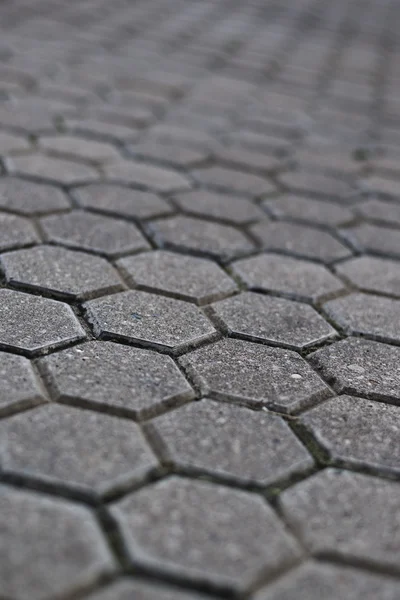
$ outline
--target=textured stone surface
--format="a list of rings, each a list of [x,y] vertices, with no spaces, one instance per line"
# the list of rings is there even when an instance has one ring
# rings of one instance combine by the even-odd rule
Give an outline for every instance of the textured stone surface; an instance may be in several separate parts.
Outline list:
[[[320,370],[324,377],[331,381],[338,391],[351,394],[364,395],[374,398],[400,401],[400,348],[373,341],[356,339],[348,339],[333,344],[328,347],[313,353],[310,357],[311,363]]]
[[[32,154],[28,155],[15,156],[11,162],[12,172],[19,174],[28,175],[59,182],[63,184],[72,184],[88,180],[92,180],[97,177],[97,173],[94,169],[74,161],[58,158],[54,158],[40,154]]]
[[[93,342],[62,351],[40,360],[40,364],[56,399],[89,408],[99,408],[113,413],[130,415],[139,418],[146,417],[193,398],[194,392],[170,357],[164,356],[149,350],[133,348],[109,342]]]
[[[345,223],[351,220],[354,216],[352,212],[346,207],[336,204],[324,201],[320,201],[290,194],[288,194],[277,198],[265,200],[262,205],[269,213],[277,218],[286,218],[301,222],[309,222],[334,227]]]
[[[110,144],[92,140],[87,140],[80,138],[66,135],[64,136],[42,136],[39,141],[39,146],[47,152],[56,155],[77,158],[84,162],[95,163],[103,163],[118,159],[119,154],[115,147]]]
[[[368,560],[373,563],[397,568],[400,552],[400,542],[396,533],[399,527],[400,503],[399,486],[398,482],[391,482],[365,475],[328,469],[296,485],[282,494],[281,503],[284,515],[294,529],[301,537],[306,545],[313,553],[334,552],[346,557]]]
[[[61,302],[11,290],[0,289],[0,346],[22,350],[29,354],[39,351],[48,351],[69,342],[75,341],[85,337],[85,333],[69,306]]]
[[[374,254],[391,257],[398,259],[400,258],[400,229],[395,229],[387,228],[366,223],[347,230],[343,230],[343,233],[358,251]]]
[[[391,224],[400,224],[400,205],[392,202],[387,202],[374,199],[370,199],[363,203],[361,203],[355,207],[355,212],[365,218],[374,221]]]
[[[189,180],[181,174],[170,169],[140,162],[128,161],[121,160],[106,166],[105,171],[108,178],[114,180],[118,180],[144,186],[159,192],[171,192],[183,190],[190,188]]]
[[[345,179],[341,179],[321,173],[310,171],[295,171],[280,177],[280,181],[291,191],[302,193],[308,193],[325,196],[337,201],[345,201],[355,193],[354,189]]]
[[[161,291],[181,299],[193,301],[197,304],[204,304],[218,299],[234,292],[237,288],[233,280],[215,263],[207,259],[183,255],[163,250],[159,250],[130,257],[126,257],[118,261],[117,265],[132,286],[151,291]]]
[[[267,412],[254,411],[247,408],[207,399],[200,402],[193,402],[176,411],[168,413],[155,419],[147,426],[150,436],[161,444],[164,461],[186,468],[209,472],[224,477],[232,478],[247,483],[269,484],[276,480],[304,470],[313,465],[313,461],[306,450],[294,436],[285,422],[279,417]]]
[[[3,269],[7,282],[38,290],[51,292],[72,298],[88,298],[109,293],[122,288],[122,282],[115,270],[102,258],[85,253],[52,246],[39,246],[32,249],[16,251],[4,254],[0,257],[0,263]]]
[[[323,266],[292,258],[273,254],[262,254],[255,257],[239,260],[232,264],[233,271],[246,285],[252,289],[278,293],[295,299],[316,301],[323,297],[341,290],[345,287],[340,280],[336,278]]]
[[[162,584],[150,583],[140,580],[131,579],[125,578],[111,584],[104,589],[89,595],[86,600],[132,600],[133,598],[136,600],[205,600],[206,596],[197,592],[183,591],[177,588],[166,586]]]
[[[44,400],[44,393],[38,377],[35,373],[29,360],[21,356],[0,352],[0,415],[4,415],[10,412],[25,408],[39,403]]]
[[[255,495],[204,482],[173,478],[155,484],[127,497],[112,507],[112,512],[124,529],[127,544],[134,560],[145,565],[159,568],[170,573],[182,572],[195,580],[210,581],[218,585],[240,590],[248,586],[264,573],[270,573],[294,560],[300,554],[297,544],[285,530],[272,511],[262,499]],[[246,513],[245,527],[240,527],[240,518]]]
[[[0,251],[8,250],[19,247],[27,246],[39,241],[39,238],[37,233],[31,222],[24,218],[19,216],[4,214],[0,214]]]
[[[229,221],[240,224],[259,220],[263,218],[264,214],[257,206],[246,199],[226,194],[216,193],[204,190],[196,190],[189,192],[183,193],[174,197],[174,203],[183,211],[199,216],[204,216]]]
[[[374,292],[384,293],[400,297],[400,266],[398,262],[391,260],[385,260],[380,258],[361,256],[339,264],[335,268],[336,272],[348,281],[357,287],[364,290]]]
[[[209,168],[193,171],[193,175],[197,181],[208,186],[223,190],[230,190],[237,193],[245,194],[251,196],[258,196],[262,194],[271,193],[277,190],[275,186],[270,182],[262,177],[244,172],[240,172],[235,169],[230,169],[218,166],[214,166]]]
[[[0,154],[5,155],[11,153],[24,151],[30,149],[30,145],[27,139],[21,136],[18,136],[14,134],[4,132],[0,132]]]
[[[150,246],[134,224],[110,217],[88,213],[83,211],[75,211],[68,214],[46,217],[41,222],[47,240],[73,247],[96,252],[110,256],[116,256],[123,253],[139,251]]]
[[[253,341],[264,341],[288,346],[298,350],[321,342],[334,336],[336,332],[313,308],[307,305],[281,298],[277,298],[251,292],[248,292],[214,303],[211,308],[213,316],[226,327],[229,333],[234,333]]]
[[[208,151],[186,147],[172,146],[168,144],[158,143],[156,140],[150,141],[128,146],[129,152],[134,156],[146,159],[150,159],[169,164],[173,167],[184,168],[188,168],[193,167],[204,161],[208,155]]]
[[[176,351],[209,338],[215,333],[215,329],[197,307],[182,301],[141,291],[127,291],[100,299],[90,301],[85,304],[88,319],[92,324],[97,335],[114,335],[123,339],[140,342],[150,346],[158,347],[165,350]]]
[[[98,493],[142,479],[158,463],[137,425],[128,420],[71,407],[49,404],[0,421],[0,433],[2,440],[1,458],[3,471],[30,475],[55,484],[71,484],[86,491],[92,489]]]
[[[25,215],[43,214],[49,212],[55,212],[70,208],[70,204],[67,198],[60,189],[54,186],[41,184],[11,177],[7,177],[0,179],[0,208],[4,210],[8,210]]]
[[[194,379],[204,394],[210,394],[217,398],[255,405],[264,405],[283,412],[288,412],[301,407],[314,400],[329,396],[330,390],[299,355],[292,351],[274,348],[239,340],[226,339],[181,357],[180,362]]]
[[[105,573],[115,570],[114,561],[94,518],[87,508],[61,500],[27,491],[0,486],[0,519],[3,542],[0,553],[0,583],[2,594],[21,600],[48,600],[61,593],[65,594],[93,583]]]

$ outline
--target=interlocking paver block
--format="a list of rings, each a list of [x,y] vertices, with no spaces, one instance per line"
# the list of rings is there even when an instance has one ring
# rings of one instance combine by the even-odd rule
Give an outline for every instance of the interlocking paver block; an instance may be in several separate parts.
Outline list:
[[[104,295],[122,289],[122,282],[115,270],[105,259],[84,253],[53,246],[38,246],[32,249],[19,250],[4,254],[0,258],[0,262],[5,274],[6,281],[42,291],[48,291],[68,297],[85,299],[100,295]]]
[[[389,567],[397,568],[400,554],[400,540],[398,534],[400,515],[400,504],[399,483],[386,481],[371,476],[329,469],[315,475],[287,490],[281,496],[281,504],[285,517],[312,553],[331,552],[355,559],[364,560]]]
[[[286,218],[301,222],[309,222],[332,227],[344,224],[354,218],[354,215],[347,207],[322,200],[320,201],[292,194],[288,194],[279,197],[263,201],[262,205],[269,213],[277,218]]]
[[[71,309],[68,305],[58,301],[11,290],[0,289],[0,344],[7,348],[12,348],[23,350],[29,354],[39,351],[48,351],[69,342],[75,341],[85,337],[85,333]]]
[[[165,350],[177,351],[210,338],[215,334],[215,330],[210,322],[196,306],[180,300],[165,297],[142,291],[131,290],[95,300],[90,301],[85,304],[88,318],[93,325],[97,335],[114,335],[122,339],[139,342]]]
[[[39,238],[32,223],[27,219],[23,217],[0,213],[0,251],[21,247],[32,244],[39,241]]]
[[[188,168],[193,167],[204,161],[208,155],[208,151],[182,146],[176,146],[168,144],[159,143],[155,140],[127,146],[127,148],[132,155],[142,158],[155,160],[160,162],[164,162],[174,167],[183,168]]]
[[[101,534],[95,519],[87,508],[72,503],[27,491],[0,486],[0,518],[3,543],[0,552],[0,586],[3,595],[21,600],[49,600],[57,595],[69,593],[94,583],[102,576],[115,570],[115,564],[107,545]]]
[[[379,296],[374,296],[367,294],[355,293],[326,303],[323,308],[327,315],[336,323],[348,334],[365,334],[375,339],[382,341],[389,341],[400,342],[400,301]]]
[[[66,135],[64,136],[44,136],[40,138],[39,145],[42,149],[51,154],[75,158],[79,160],[95,163],[103,163],[118,159],[120,155],[116,148],[110,144],[93,140],[88,140],[81,138]]]
[[[206,168],[192,171],[193,176],[201,183],[208,186],[222,189],[223,190],[230,190],[240,194],[241,193],[252,196],[258,196],[262,194],[272,193],[276,191],[275,185],[260,176],[244,172],[240,172],[235,169],[230,169],[218,166]]]
[[[95,179],[99,176],[94,169],[76,162],[68,160],[55,158],[41,154],[14,156],[9,170],[18,174],[34,176],[55,181],[66,185]]]
[[[390,579],[383,576],[357,570],[350,567],[342,567],[321,563],[306,563],[282,578],[278,582],[264,588],[254,596],[254,600],[340,600],[344,599],[359,600],[374,600],[378,598],[382,600],[396,600],[400,593],[400,583],[395,579]]]
[[[249,288],[270,292],[276,292],[291,298],[316,301],[321,298],[344,289],[344,284],[330,273],[325,267],[314,263],[274,254],[262,254],[258,256],[237,261],[232,264],[233,271]]]
[[[184,216],[172,217],[174,218],[156,220],[151,222],[151,230],[155,240],[158,245],[180,249],[185,249],[226,260],[250,251],[254,249],[253,243],[239,230],[227,225]]]
[[[269,484],[276,480],[304,470],[313,465],[313,461],[305,449],[295,437],[286,423],[279,417],[267,412],[261,412],[223,402],[216,402],[207,399],[199,402],[193,402],[176,411],[168,413],[152,421],[148,427],[151,435],[160,436],[164,449],[163,458],[169,463],[212,473],[219,476],[233,478],[245,483]]]
[[[400,194],[400,181],[386,177],[374,176],[363,180],[362,183],[365,188],[369,191],[385,195],[398,199]]]
[[[57,484],[70,484],[87,491],[93,490],[100,493],[119,486],[128,484],[144,478],[158,463],[137,425],[131,421],[82,409],[53,404],[49,404],[0,421],[0,433],[3,440],[1,454],[3,471],[28,475]]]
[[[150,416],[181,403],[194,397],[194,392],[170,357],[144,349],[133,348],[110,342],[92,342],[56,353],[39,360],[53,393],[57,399],[85,407],[97,408],[111,412],[131,415],[138,418]]]
[[[0,154],[4,156],[11,153],[29,150],[31,146],[29,142],[25,137],[1,131],[0,134]]]
[[[106,588],[89,595],[86,600],[132,600],[133,598],[136,600],[204,600],[207,598],[204,595],[196,592],[182,590],[161,584],[152,583],[126,578],[113,583]],[[392,600],[390,597],[388,600]]]
[[[400,298],[400,264],[395,261],[372,257],[361,256],[339,264],[335,267],[335,271],[358,288],[369,291],[389,294]]]
[[[69,131],[75,132],[81,135],[95,135],[105,139],[107,138],[111,138],[122,141],[134,139],[137,133],[137,128],[125,125],[107,122],[100,118],[96,119],[93,115],[91,118],[78,118],[80,119],[69,118],[66,120],[66,124]]]
[[[11,411],[23,409],[37,404],[44,401],[44,397],[43,390],[37,376],[34,372],[29,360],[21,356],[0,352],[0,415],[4,415]]]
[[[354,209],[356,213],[369,220],[390,224],[400,225],[400,205],[393,202],[387,202],[375,199],[371,199],[357,205],[356,205]]]
[[[391,257],[398,259],[400,258],[400,230],[365,223],[352,228],[343,230],[343,234],[347,237],[357,250],[364,252]]]
[[[254,341],[263,341],[280,344],[297,349],[301,349],[321,342],[334,336],[336,332],[311,306],[281,298],[277,298],[251,292],[247,292],[218,302],[211,306],[212,313],[227,329],[229,333],[234,333]]]
[[[57,215],[46,217],[41,220],[41,224],[48,241],[64,244],[71,247],[97,252],[109,256],[117,256],[124,253],[133,252],[149,248],[149,244],[134,224],[110,217],[78,210],[67,214]]]
[[[123,528],[126,540],[134,561],[172,573],[181,573],[196,580],[208,581],[220,586],[241,590],[246,588],[263,574],[271,573],[298,557],[300,553],[296,542],[286,531],[273,512],[259,496],[209,483],[173,477],[157,483],[125,498],[113,506],[111,510]]]
[[[183,255],[163,250],[160,250],[120,259],[117,264],[131,285],[150,291],[162,291],[180,299],[193,301],[199,305],[208,303],[235,292],[237,288],[233,280],[215,263],[207,259]]]
[[[5,177],[0,180],[0,208],[4,210],[8,210],[25,215],[32,215],[69,209],[71,206],[65,194],[57,187],[47,184],[41,184],[11,177]]]
[[[312,354],[310,358],[312,364],[320,370],[323,376],[335,386],[336,390],[347,394],[364,395],[377,399],[400,401],[400,348],[373,341],[357,339],[348,339],[333,344]]]
[[[162,167],[156,166],[142,162],[137,162],[126,160],[121,160],[105,167],[106,174],[109,179],[120,180],[147,187],[158,192],[171,192],[185,190],[191,187],[189,180],[178,172]]]
[[[318,440],[329,452],[334,459],[343,460],[351,464],[374,467],[382,470],[400,472],[400,452],[397,442],[400,432],[399,420],[400,414],[400,407],[355,397],[347,396],[340,396],[322,404],[304,415],[302,421]]]
[[[313,193],[317,195],[327,196],[337,201],[348,202],[355,193],[355,189],[344,179],[332,176],[319,172],[315,172],[301,170],[283,174],[279,180],[291,191],[301,193]]]
[[[330,390],[299,355],[293,351],[269,347],[240,340],[226,339],[195,351],[180,358],[180,363],[184,366],[200,387],[204,394],[211,394],[215,397],[224,400],[231,400],[258,406],[263,405],[285,412],[300,408],[308,403],[331,395]]]
[[[195,190],[193,191],[180,194],[174,197],[174,202],[181,210],[195,215],[224,220],[239,224],[246,223],[262,219],[266,216],[256,205],[251,203],[248,199],[204,190]]]
[[[255,151],[234,145],[234,146],[225,147],[217,150],[215,154],[216,156],[217,162],[225,164],[231,167],[238,167],[244,170],[248,169],[258,171],[276,171],[282,164],[282,160],[276,157],[272,151],[270,154],[260,151]]]
[[[312,259],[328,263],[334,260],[345,258],[351,255],[350,250],[329,233],[321,230],[287,222],[272,222],[265,221],[252,226],[250,230],[265,250],[281,251],[287,254],[291,254],[303,258]]]

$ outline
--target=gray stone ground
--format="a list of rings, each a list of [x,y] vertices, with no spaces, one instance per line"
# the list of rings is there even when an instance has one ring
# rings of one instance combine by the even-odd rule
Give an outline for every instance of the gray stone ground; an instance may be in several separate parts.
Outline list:
[[[0,569],[0,600],[400,600],[400,219],[400,0],[4,0],[0,6]]]

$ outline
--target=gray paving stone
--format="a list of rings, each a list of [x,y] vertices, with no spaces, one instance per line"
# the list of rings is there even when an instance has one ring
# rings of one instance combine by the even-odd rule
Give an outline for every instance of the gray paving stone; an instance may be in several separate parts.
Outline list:
[[[251,292],[246,292],[218,302],[210,307],[212,313],[221,324],[231,333],[237,334],[253,341],[264,341],[286,346],[299,350],[318,343],[335,336],[336,332],[311,306],[281,298],[277,298]]]
[[[313,554],[332,552],[355,559],[363,560],[388,567],[397,568],[400,554],[400,541],[396,533],[399,527],[400,511],[399,482],[391,482],[365,475],[329,469],[319,473],[283,492],[281,496],[281,504],[285,517]]]
[[[49,291],[67,297],[85,299],[106,294],[123,289],[122,281],[115,270],[105,259],[82,252],[72,251],[64,248],[52,246],[37,246],[37,247],[24,250],[19,250],[4,254],[0,258],[0,262],[7,282],[43,291]]]
[[[343,233],[356,249],[363,252],[392,257],[400,259],[400,230],[365,223],[352,228],[343,230]]]
[[[147,187],[158,192],[175,192],[188,189],[191,187],[189,180],[179,173],[168,168],[156,166],[142,162],[137,162],[126,160],[120,160],[105,167],[105,171],[106,175],[109,179],[122,181]]]
[[[151,222],[151,231],[157,244],[161,246],[169,247],[177,249],[185,249],[226,260],[250,251],[254,249],[253,243],[240,231],[231,226],[193,218],[184,216],[172,217],[174,218],[156,220]]]
[[[61,136],[42,136],[39,140],[39,146],[45,151],[54,155],[69,157],[81,161],[92,163],[105,163],[114,160],[118,160],[120,155],[116,148],[110,144],[103,142],[76,137],[67,135]]]
[[[22,136],[17,136],[14,132],[14,134],[2,131],[0,133],[0,154],[4,156],[10,153],[27,151],[31,148],[31,144],[29,143],[28,139]]]
[[[173,211],[166,201],[152,193],[132,189],[119,185],[100,183],[102,184],[92,184],[75,189],[74,194],[80,206],[86,208],[122,217],[142,219],[152,218],[169,214]]]
[[[373,341],[358,339],[346,339],[314,353],[309,357],[312,364],[320,370],[324,378],[331,382],[337,391],[349,394],[362,395],[375,399],[390,400],[400,402],[400,349],[397,347]]]
[[[355,194],[355,188],[350,185],[347,180],[338,177],[330,176],[321,172],[298,170],[280,176],[280,180],[291,192],[304,194],[304,192],[328,197],[337,201],[341,201],[346,204]]]
[[[69,342],[85,338],[85,333],[69,306],[61,302],[7,289],[0,289],[0,344],[6,348],[24,350],[28,355],[40,351],[48,351]]]
[[[114,257],[124,253],[133,252],[149,248],[149,244],[134,224],[107,216],[77,210],[66,214],[44,217],[41,221],[41,225],[48,241],[64,244],[70,247],[92,251]]]
[[[384,576],[357,570],[349,567],[337,566],[324,563],[316,563],[310,562],[301,566],[275,583],[262,589],[254,596],[254,600],[342,600],[346,599],[357,600],[396,600],[400,593],[400,583],[395,579],[391,579]]]
[[[370,199],[365,202],[356,205],[354,209],[356,213],[369,220],[389,224],[400,224],[400,205],[393,202],[387,202],[375,199]]]
[[[146,426],[150,436],[156,440],[160,438],[163,450],[163,457],[165,461],[185,468],[199,470],[247,483],[263,485],[270,484],[279,479],[305,470],[313,465],[313,460],[282,419],[270,413],[256,411],[222,402],[207,400],[193,402],[176,411],[171,412],[155,419]]]
[[[279,251],[294,255],[303,258],[316,260],[327,263],[351,256],[351,251],[329,233],[321,230],[287,222],[265,221],[252,226],[250,230],[265,250]]]
[[[194,397],[194,392],[170,357],[149,350],[133,348],[110,342],[92,342],[56,353],[39,361],[48,382],[56,399],[89,408],[98,408],[113,413],[131,416],[140,419],[155,415],[166,409],[180,404]]]
[[[183,591],[177,588],[166,586],[162,584],[150,583],[144,581],[125,578],[111,584],[104,589],[89,595],[86,600],[132,600],[133,598],[136,600],[204,600],[209,597],[199,593],[188,591]]]
[[[354,465],[379,468],[379,471],[400,472],[400,452],[396,441],[399,437],[400,429],[399,425],[400,407],[349,396],[340,396],[322,404],[303,415],[302,421],[318,440],[329,452],[332,457]]]
[[[155,140],[151,141],[152,140],[133,145],[129,145],[127,149],[134,157],[145,158],[167,163],[174,167],[183,168],[190,168],[196,166],[206,160],[208,156],[208,151],[197,148],[191,148],[183,146],[178,146],[167,144],[159,143]]]
[[[39,241],[39,238],[32,223],[27,219],[23,217],[0,213],[0,251],[8,250],[32,244]]]
[[[193,171],[191,171],[196,180],[205,185],[223,190],[230,190],[237,193],[245,194],[251,196],[259,196],[262,194],[272,193],[276,191],[275,185],[260,176],[244,172],[240,172],[235,169],[230,169],[218,166],[214,166]]]
[[[300,555],[297,544],[277,519],[271,508],[257,495],[204,482],[171,477],[128,496],[113,506],[111,510],[123,528],[127,544],[134,560],[149,567],[154,567],[173,574],[181,573],[196,580],[211,582],[222,587],[243,590],[260,577],[288,564]]]
[[[225,339],[214,344],[197,350],[178,359],[205,395],[209,394],[218,399],[235,401],[258,406],[266,406],[285,413],[301,408],[311,402],[331,395],[330,390],[299,355],[293,351],[269,347],[241,340]]]
[[[51,157],[37,153],[26,155],[14,156],[10,165],[10,171],[19,174],[34,176],[58,182],[66,185],[96,179],[98,176],[97,172],[92,168],[73,161]]]
[[[286,218],[301,222],[309,222],[332,227],[344,224],[354,218],[354,215],[347,207],[325,201],[320,201],[292,194],[286,194],[279,197],[263,201],[262,206],[272,215],[279,219]]]
[[[55,484],[69,484],[84,491],[93,491],[99,494],[143,479],[158,463],[138,426],[129,420],[72,407],[49,404],[0,421],[2,468],[4,472],[11,472],[34,477]]]
[[[37,376],[34,372],[29,360],[21,356],[0,352],[0,415],[3,416],[11,412],[24,409],[30,406],[34,406],[44,401],[44,392]]]
[[[237,287],[234,281],[215,263],[206,259],[183,255],[163,250],[159,250],[120,259],[116,264],[132,286],[148,291],[161,291],[175,297],[185,300],[192,301],[199,305],[205,304],[224,297],[236,291]]]
[[[65,122],[68,131],[86,135],[86,134],[90,134],[98,136],[102,138],[111,138],[123,141],[132,141],[137,134],[137,128],[125,125],[107,122],[99,118],[92,117],[82,118],[67,118]]]
[[[0,518],[3,543],[0,552],[0,584],[2,594],[21,600],[49,600],[57,595],[69,593],[94,583],[102,576],[115,570],[115,564],[110,552],[94,518],[87,508],[72,503],[27,491],[0,486]]]
[[[248,199],[204,190],[195,190],[180,194],[174,197],[174,203],[180,209],[190,214],[229,221],[239,224],[252,222],[265,218],[264,214],[256,205],[251,203]]]
[[[400,301],[379,296],[374,296],[367,294],[355,293],[326,303],[323,308],[327,315],[343,329],[348,334],[365,334],[379,341],[387,341],[400,342],[400,336]]]
[[[23,180],[12,177],[5,177],[0,179],[0,208],[4,210],[8,210],[25,215],[30,215],[43,214],[49,212],[55,212],[71,208],[70,204],[64,193],[57,187],[47,184],[46,185]]]
[[[335,267],[335,271],[351,283],[361,289],[374,292],[386,293],[400,298],[400,264],[395,261],[372,257],[361,256],[339,264]]]
[[[248,169],[258,171],[268,172],[275,171],[282,165],[282,160],[277,157],[272,151],[268,154],[265,152],[251,150],[243,147],[234,145],[216,150],[215,154],[217,162],[224,164],[230,167],[234,166],[244,170]]]
[[[365,189],[377,193],[389,196],[398,200],[400,192],[400,184],[398,180],[393,179],[389,177],[381,177],[377,175],[362,180],[362,184]]]
[[[239,260],[232,264],[233,272],[247,285],[253,289],[279,293],[288,297],[303,300],[316,301],[330,294],[340,291],[344,288],[344,284],[330,273],[325,267],[309,262],[284,256],[272,254],[262,254],[255,257]]]
[[[145,345],[174,352],[182,350],[200,342],[214,337],[215,330],[211,323],[198,308],[191,304],[175,299],[165,297],[142,291],[130,290],[99,299],[89,301],[84,305],[88,319],[92,324],[97,335],[110,335],[126,340],[140,342]]]

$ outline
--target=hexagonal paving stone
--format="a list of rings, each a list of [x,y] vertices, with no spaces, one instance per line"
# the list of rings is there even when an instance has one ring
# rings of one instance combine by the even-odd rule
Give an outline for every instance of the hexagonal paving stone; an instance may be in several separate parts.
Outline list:
[[[75,316],[72,310],[67,304],[57,301],[7,289],[0,289],[0,343],[3,347],[23,350],[29,355],[39,351],[48,351],[64,344],[85,338],[85,333]]]
[[[400,402],[400,348],[393,346],[373,341],[357,339],[347,339],[333,344],[310,355],[309,358],[313,365],[319,369],[324,377],[332,383],[338,392],[359,395],[365,395],[374,399],[393,400]]]
[[[110,335],[132,341],[141,342],[145,345],[176,352],[208,339],[215,334],[215,330],[210,322],[197,307],[182,301],[161,296],[141,291],[131,290],[100,299],[87,302],[84,306],[89,320],[93,325],[97,335]]]
[[[114,123],[107,122],[102,119],[93,117],[94,118],[77,118],[79,119],[70,118],[66,119],[65,124],[69,132],[70,131],[77,132],[78,134],[89,135],[93,134],[100,137],[121,140],[131,140],[136,137],[137,128]]]
[[[67,214],[44,217],[41,222],[47,240],[75,248],[80,248],[111,256],[117,256],[123,253],[140,251],[149,247],[148,243],[133,223],[128,223],[122,220],[77,210]]]
[[[251,203],[248,199],[204,190],[195,190],[193,191],[180,194],[174,197],[174,202],[181,210],[195,215],[224,220],[239,224],[246,223],[262,219],[266,216],[256,205]]]
[[[173,211],[166,201],[150,192],[139,191],[115,184],[101,184],[92,184],[74,189],[74,194],[80,206],[113,215],[133,218],[144,219],[165,215]]]
[[[388,471],[400,473],[400,449],[397,443],[400,433],[400,407],[349,396],[340,396],[324,403],[302,416],[302,421],[334,459],[357,465],[373,467]]]
[[[115,569],[115,564],[107,545],[101,534],[95,519],[87,508],[73,503],[24,490],[0,486],[0,524],[3,542],[0,551],[0,586],[2,594],[21,600],[50,600],[57,595],[69,593],[93,584],[101,577]]]
[[[68,349],[40,359],[39,363],[55,398],[61,401],[76,404],[83,407],[105,410],[111,413],[143,418],[157,414],[168,408],[176,406],[194,397],[194,392],[170,357],[149,350],[133,348],[110,342],[100,342],[94,341]]]
[[[118,159],[120,155],[116,148],[112,145],[104,142],[75,137],[68,135],[61,135],[57,136],[42,136],[39,140],[39,147],[52,154],[69,157],[80,160],[95,163],[103,163]]]
[[[93,490],[100,494],[112,489],[143,479],[158,463],[137,425],[129,420],[72,407],[49,404],[0,421],[0,433],[2,440],[1,458],[3,471],[28,475],[56,484],[70,484],[85,491]]]
[[[327,196],[338,201],[347,202],[355,193],[355,188],[348,182],[335,176],[325,174],[321,172],[314,172],[303,170],[299,170],[284,174],[280,177],[280,181],[291,191],[298,193],[311,193],[318,195]]]
[[[204,394],[210,394],[219,399],[251,404],[257,406],[264,405],[285,413],[302,407],[313,401],[330,396],[331,392],[326,385],[297,353],[291,351],[233,339],[226,339],[195,351],[180,358],[180,362],[187,370],[199,386]]]
[[[168,586],[163,584],[151,583],[145,581],[125,578],[123,578],[101,590],[89,595],[86,600],[133,600],[133,598],[136,600],[205,600],[210,597],[196,592],[188,591],[182,591],[181,589]]]
[[[191,172],[197,181],[208,186],[223,190],[230,190],[237,193],[245,194],[251,196],[258,196],[262,194],[272,193],[276,191],[275,185],[260,176],[244,172],[240,172],[236,169],[230,169],[218,166],[214,166],[193,171]]]
[[[179,249],[184,249],[226,260],[253,250],[255,245],[239,230],[230,226],[184,216],[172,217],[174,218],[156,220],[151,222],[151,231],[157,244],[163,246]]]
[[[309,562],[301,566],[279,580],[262,589],[254,596],[254,600],[340,600],[344,599],[359,600],[374,600],[378,598],[382,600],[397,600],[400,594],[400,584],[397,580],[347,567],[321,563]]]
[[[144,186],[159,192],[171,192],[185,190],[191,187],[189,180],[179,173],[164,167],[159,167],[141,162],[137,162],[126,160],[121,160],[105,167],[106,176],[111,179],[130,182],[130,183]]]
[[[282,164],[282,160],[275,155],[273,149],[269,154],[265,152],[252,150],[239,146],[233,146],[218,148],[215,153],[217,162],[224,164],[230,167],[234,166],[244,170],[248,169],[258,171],[276,171]]]
[[[400,297],[400,264],[396,261],[377,258],[373,257],[361,256],[339,264],[335,266],[335,271],[358,288],[369,291],[389,294],[395,296]]]
[[[365,223],[353,228],[341,230],[346,237],[354,246],[359,251],[385,256],[400,258],[400,230]]]
[[[185,575],[195,580],[206,581],[225,588],[243,590],[263,575],[270,574],[299,557],[300,552],[296,542],[285,530],[270,507],[257,495],[209,483],[171,477],[126,497],[111,508],[113,514],[123,528],[127,544],[135,562],[173,574]]]
[[[362,180],[363,187],[368,191],[392,197],[396,199],[399,197],[399,181],[395,179],[391,179],[390,177],[381,177],[377,175],[375,176],[369,177]]]
[[[356,213],[367,219],[374,221],[391,224],[400,224],[400,207],[398,203],[381,201],[376,199],[370,199],[365,202],[356,205],[354,209]]]
[[[165,144],[150,140],[133,145],[129,145],[127,149],[134,156],[148,158],[169,164],[174,167],[185,168],[193,167],[204,161],[208,155],[208,151],[182,146],[177,146]]]
[[[43,214],[49,212],[55,212],[70,208],[70,204],[64,193],[57,187],[47,184],[45,185],[11,177],[5,177],[0,179],[0,208],[4,210],[8,210],[25,215]]]
[[[378,478],[350,472],[328,469],[315,475],[283,492],[280,498],[282,509],[287,520],[298,533],[312,553],[338,553],[343,556],[387,566],[397,569],[400,556],[400,541],[398,536],[394,534],[398,525],[400,514],[400,486],[398,482],[389,482]]]
[[[297,349],[301,349],[316,344],[334,336],[336,332],[311,306],[288,300],[249,292],[244,293],[218,302],[210,306],[210,311],[222,325],[227,329],[229,334],[233,333],[254,341],[265,341]]]
[[[114,269],[105,259],[82,252],[72,251],[64,248],[52,246],[38,246],[31,249],[14,251],[1,256],[0,261],[7,281],[15,285],[19,284],[25,287],[51,292],[66,297],[85,299],[123,289],[122,282]]]
[[[382,297],[358,293],[354,293],[344,297],[332,300],[324,305],[324,310],[329,317],[335,322],[342,327],[346,334],[366,334],[379,341],[400,341],[400,301]]]
[[[283,218],[290,219],[301,222],[309,222],[332,227],[344,224],[354,218],[354,214],[346,207],[325,201],[320,201],[291,194],[287,194],[276,198],[264,200],[262,205],[269,213],[277,218]]]
[[[232,264],[233,271],[246,284],[252,289],[278,293],[287,297],[308,301],[316,301],[326,296],[344,289],[344,284],[324,267],[311,262],[273,254],[262,254],[258,256],[237,261]]]
[[[210,260],[190,256],[186,256],[167,251],[160,250],[147,253],[143,253],[137,256],[120,259],[117,264],[127,278],[130,284],[144,290],[152,291],[154,290],[166,292],[172,296],[186,300],[193,301],[199,305],[213,301],[232,293],[237,289],[236,285],[220,267]]]
[[[191,469],[199,470],[247,483],[266,485],[276,480],[304,470],[313,465],[313,460],[282,419],[268,412],[261,412],[223,402],[216,402],[207,399],[199,402],[193,402],[176,411],[171,412],[157,418],[145,426],[150,437],[159,438],[158,447],[163,448],[163,461]]]
[[[98,175],[97,171],[92,168],[79,163],[63,159],[54,158],[40,154],[30,154],[13,157],[10,167],[10,171],[20,174],[34,176],[55,181],[66,185],[96,179]]]
[[[267,222],[261,222],[251,227],[250,231],[260,243],[264,249],[275,251],[279,251],[304,258],[312,259],[328,263],[335,260],[351,256],[351,251],[329,233],[322,230],[286,222]]]
[[[38,378],[33,369],[29,360],[21,356],[0,352],[0,416],[3,416],[11,412],[24,409],[44,401],[44,392]]]
[[[23,217],[0,213],[0,251],[21,247],[32,244],[39,241],[39,238],[31,222]]]
[[[15,133],[11,133],[2,131],[0,133],[0,154],[4,155],[15,152],[19,152],[31,149],[31,145],[25,137],[16,135]]]

